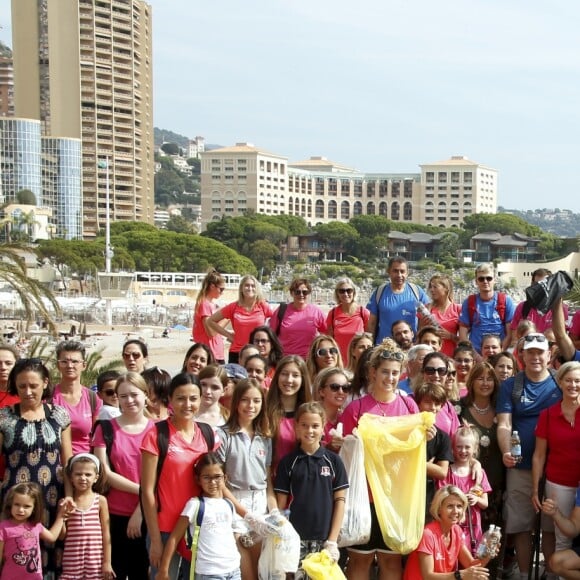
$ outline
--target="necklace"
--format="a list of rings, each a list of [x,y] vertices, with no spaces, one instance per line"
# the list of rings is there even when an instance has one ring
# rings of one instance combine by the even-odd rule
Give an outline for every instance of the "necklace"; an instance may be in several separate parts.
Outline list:
[[[486,407],[482,408],[478,407],[478,405],[474,402],[472,402],[472,405],[477,414],[483,415],[487,413],[490,409],[491,405],[489,403]]]
[[[385,417],[389,416],[386,411],[383,407],[383,405],[387,405],[390,403],[385,401],[380,401],[377,399],[375,399],[375,401],[378,406],[379,411],[381,416]]]

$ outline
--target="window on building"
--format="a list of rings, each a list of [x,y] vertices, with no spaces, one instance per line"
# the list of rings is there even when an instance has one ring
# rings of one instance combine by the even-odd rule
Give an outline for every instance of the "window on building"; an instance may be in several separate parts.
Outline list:
[[[395,202],[392,203],[391,208],[391,219],[397,222],[400,218],[400,208],[399,203],[395,201]]]

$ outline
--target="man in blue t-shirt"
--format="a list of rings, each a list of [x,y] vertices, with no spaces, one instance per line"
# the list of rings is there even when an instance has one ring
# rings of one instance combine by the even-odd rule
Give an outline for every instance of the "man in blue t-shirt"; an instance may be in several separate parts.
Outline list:
[[[424,290],[420,287],[407,282],[408,274],[408,265],[406,259],[400,256],[396,256],[389,259],[387,271],[391,282],[381,286],[372,293],[367,308],[370,312],[370,318],[366,330],[375,336],[375,344],[379,344],[385,338],[392,336],[392,326],[394,322],[401,320],[406,321],[415,334],[417,330],[417,302],[427,304],[429,300]]]
[[[460,325],[459,332],[459,341],[470,340],[477,352],[481,353],[482,338],[486,335],[499,335],[504,351],[511,343],[511,333],[510,324],[515,311],[515,306],[510,296],[505,296],[505,306],[502,313],[498,307],[499,293],[494,291],[495,278],[492,264],[485,263],[477,266],[475,273],[475,280],[478,290],[475,296],[474,308],[470,308],[470,301],[474,300],[470,296],[463,302],[459,320]]]
[[[548,369],[550,354],[548,341],[542,333],[529,333],[524,339],[522,355],[525,370],[518,374],[524,377],[521,392],[513,393],[519,380],[516,376],[503,382],[500,388],[496,410],[498,423],[497,433],[499,446],[503,454],[503,462],[507,469],[506,492],[504,510],[506,517],[505,533],[514,534],[517,559],[520,573],[527,575],[530,558],[531,535],[536,515],[531,499],[534,493],[532,477],[532,458],[535,446],[535,427],[541,411],[557,403],[561,398],[561,391]],[[521,441],[522,460],[518,464],[511,454],[511,430],[518,431]],[[552,552],[554,543],[548,541],[548,536],[554,534],[552,521],[542,520],[542,526],[545,539],[543,543],[545,560],[548,561],[551,553],[546,553],[546,547],[551,545]]]

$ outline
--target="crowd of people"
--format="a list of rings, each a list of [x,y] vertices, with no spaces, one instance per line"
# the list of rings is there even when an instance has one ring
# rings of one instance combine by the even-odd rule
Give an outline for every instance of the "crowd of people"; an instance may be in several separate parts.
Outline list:
[[[102,373],[93,389],[81,382],[86,357],[83,343],[67,340],[56,347],[59,381],[52,386],[48,369],[41,359],[20,359],[13,347],[0,345],[0,427],[3,517],[0,527],[1,578],[130,579],[200,578],[257,579],[261,547],[260,529],[267,514],[286,514],[300,537],[301,557],[325,549],[352,580],[367,580],[376,566],[379,579],[483,578],[506,577],[514,560],[521,578],[528,577],[532,534],[540,513],[546,578],[580,578],[580,552],[572,542],[580,530],[580,458],[579,453],[580,361],[575,334],[569,335],[561,300],[544,316],[532,309],[524,319],[522,307],[494,288],[494,267],[484,263],[475,270],[476,293],[456,305],[449,276],[434,274],[425,290],[410,282],[407,261],[397,256],[388,263],[389,280],[374,291],[367,305],[358,304],[356,285],[347,277],[337,281],[334,306],[327,314],[309,301],[310,281],[297,277],[288,287],[293,300],[274,309],[263,297],[259,283],[252,275],[242,277],[237,300],[220,308],[216,305],[226,283],[215,269],[207,273],[196,303],[192,344],[184,356],[182,370],[172,377],[141,340],[126,340],[121,354],[126,369]],[[344,438],[355,432],[362,416],[398,417],[432,412],[435,424],[426,431],[426,494],[425,529],[418,547],[407,557],[388,546],[370,493],[371,527],[368,543],[337,549],[350,479],[340,454]],[[477,547],[491,523],[504,531],[502,555],[494,560],[477,556]],[[513,431],[519,433],[521,453],[513,452]],[[532,274],[535,282],[551,274],[542,268]],[[192,545],[186,541],[188,528],[199,533]],[[306,577],[300,567],[293,577]]]

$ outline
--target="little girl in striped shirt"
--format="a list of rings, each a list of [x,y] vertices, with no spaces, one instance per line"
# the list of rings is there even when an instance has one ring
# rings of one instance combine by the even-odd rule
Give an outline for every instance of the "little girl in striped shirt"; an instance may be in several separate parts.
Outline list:
[[[109,526],[109,515],[106,497],[95,492],[101,489],[103,474],[102,467],[98,458],[90,453],[79,453],[70,458],[66,467],[66,471],[73,488],[73,497],[76,507],[69,515],[66,522],[61,580],[111,580],[114,576],[111,561],[111,546]]]

